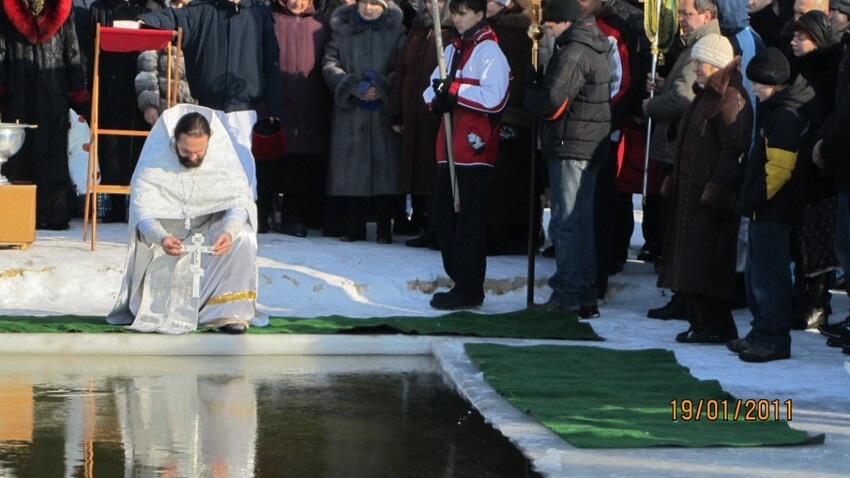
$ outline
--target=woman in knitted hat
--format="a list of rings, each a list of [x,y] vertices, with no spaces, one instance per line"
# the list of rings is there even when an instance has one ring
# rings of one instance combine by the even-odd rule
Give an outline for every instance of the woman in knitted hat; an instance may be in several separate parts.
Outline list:
[[[401,138],[391,130],[388,110],[393,68],[397,53],[404,41],[406,30],[402,22],[402,12],[395,3],[384,0],[360,0],[355,4],[343,6],[335,10],[331,18],[331,40],[326,44],[322,73],[333,94],[333,106],[328,171],[327,194],[347,204],[348,228],[340,239],[345,242],[365,240],[370,198],[375,202],[377,220],[377,242],[383,244],[392,243],[391,223],[394,200],[399,191],[398,168]]]
[[[798,167],[802,133],[807,126],[807,121],[800,113],[801,106],[810,101],[815,94],[806,81],[799,75],[791,79],[789,62],[781,51],[775,48],[769,48],[757,54],[748,65],[746,72],[759,103],[761,120],[758,136],[747,160],[745,178],[740,191],[736,210],[749,219],[746,277],[747,302],[753,317],[752,330],[743,338],[727,343],[728,348],[739,355],[740,360],[751,362],[766,362],[790,357],[791,292],[792,288],[790,269],[791,229],[802,212],[802,168]]]
[[[741,159],[749,149],[752,131],[753,113],[740,71],[740,58],[733,58],[733,48],[726,38],[716,34],[709,34],[700,39],[690,52],[694,64],[696,97],[681,118],[674,157],[675,169],[662,188],[662,193],[670,198],[670,219],[667,226],[658,285],[685,294],[690,329],[677,335],[676,340],[685,343],[724,343],[739,336],[730,310],[735,291],[736,252],[739,218],[733,210],[741,177]]]

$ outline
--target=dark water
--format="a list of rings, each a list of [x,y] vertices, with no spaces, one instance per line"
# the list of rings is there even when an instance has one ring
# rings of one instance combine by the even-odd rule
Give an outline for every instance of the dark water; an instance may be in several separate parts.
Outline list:
[[[0,358],[0,477],[513,477],[535,476],[525,458],[500,434],[485,424],[481,416],[444,384],[431,359],[404,357],[211,357],[177,358],[149,357],[94,357]]]

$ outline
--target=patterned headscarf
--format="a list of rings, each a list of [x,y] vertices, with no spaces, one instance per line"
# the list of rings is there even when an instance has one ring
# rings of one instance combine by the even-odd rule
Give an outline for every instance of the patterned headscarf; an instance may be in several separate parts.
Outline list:
[[[34,17],[38,17],[44,8],[44,4],[45,0],[20,0],[24,3],[27,4]]]

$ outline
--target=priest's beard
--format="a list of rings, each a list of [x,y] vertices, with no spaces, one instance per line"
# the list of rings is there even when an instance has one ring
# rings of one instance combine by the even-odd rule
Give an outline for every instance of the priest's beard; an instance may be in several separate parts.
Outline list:
[[[201,166],[204,160],[205,156],[199,156],[195,162],[190,161],[188,157],[182,156],[178,153],[177,155],[180,162],[184,167],[189,168],[197,168]]]

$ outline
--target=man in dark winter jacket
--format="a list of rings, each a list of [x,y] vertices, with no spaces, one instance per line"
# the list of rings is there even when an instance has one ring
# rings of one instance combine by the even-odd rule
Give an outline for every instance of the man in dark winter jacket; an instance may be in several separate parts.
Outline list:
[[[219,116],[232,138],[249,181],[256,194],[256,178],[254,160],[251,150],[251,130],[259,115],[280,118],[282,114],[282,93],[280,89],[279,50],[271,10],[260,0],[194,0],[182,9],[170,9],[140,15],[139,20],[149,27],[168,29],[183,28],[183,50],[190,90],[200,105],[219,111]]]
[[[581,17],[581,8],[577,0],[551,0],[544,9],[543,21],[549,35],[555,38],[556,51],[543,78],[530,70],[526,83],[524,106],[536,117],[542,120],[539,130],[542,155],[548,161],[551,197],[551,216],[549,232],[555,247],[557,270],[548,282],[553,291],[545,308],[577,312],[583,318],[598,317],[593,212],[594,193],[599,165],[597,151],[606,140],[611,128],[610,93],[610,71],[606,56],[610,43],[597,26],[593,17]]]
[[[105,51],[101,53],[99,67],[99,127],[143,131],[148,131],[150,127],[137,107],[134,84],[137,67],[138,54],[134,52],[118,53]],[[135,136],[100,135],[97,139],[98,160],[101,174],[101,179],[104,184],[129,184],[144,143],[144,138]],[[89,18],[91,22],[90,30],[95,31],[97,23],[104,27],[112,27],[116,21],[131,21],[143,13],[163,10],[159,0],[97,0],[91,6]],[[126,222],[127,194],[112,194],[110,208],[102,222]],[[94,59],[93,42],[81,46],[84,58]],[[89,71],[89,80],[93,79],[93,72]],[[79,112],[85,116],[89,112]]]
[[[792,289],[790,269],[791,229],[801,212],[802,194],[801,168],[796,167],[801,146],[801,137],[808,123],[799,111],[801,106],[813,98],[814,92],[801,75],[791,81],[789,61],[779,49],[768,48],[755,56],[745,70],[759,103],[762,120],[757,137],[746,164],[745,178],[740,190],[736,210],[749,219],[746,273],[747,302],[753,316],[752,329],[745,337],[728,342],[727,347],[738,354],[741,360],[749,362],[766,362],[790,357],[791,293]]]
[[[785,24],[792,18],[794,0],[748,0],[747,7],[750,23],[753,29],[763,40],[768,47],[771,46],[784,50],[788,42],[782,39],[782,31]]]
[[[594,18],[597,26],[611,44],[606,56],[609,63],[610,81],[611,130],[609,137],[596,151],[600,164],[594,198],[594,227],[597,264],[596,285],[599,298],[603,298],[607,292],[609,273],[621,270],[628,257],[628,246],[633,227],[632,197],[630,193],[621,193],[615,187],[615,178],[618,168],[617,161],[619,140],[628,118],[639,113],[640,99],[643,84],[638,75],[639,67],[636,34],[625,18],[620,16],[607,0],[581,0],[582,16]]]

